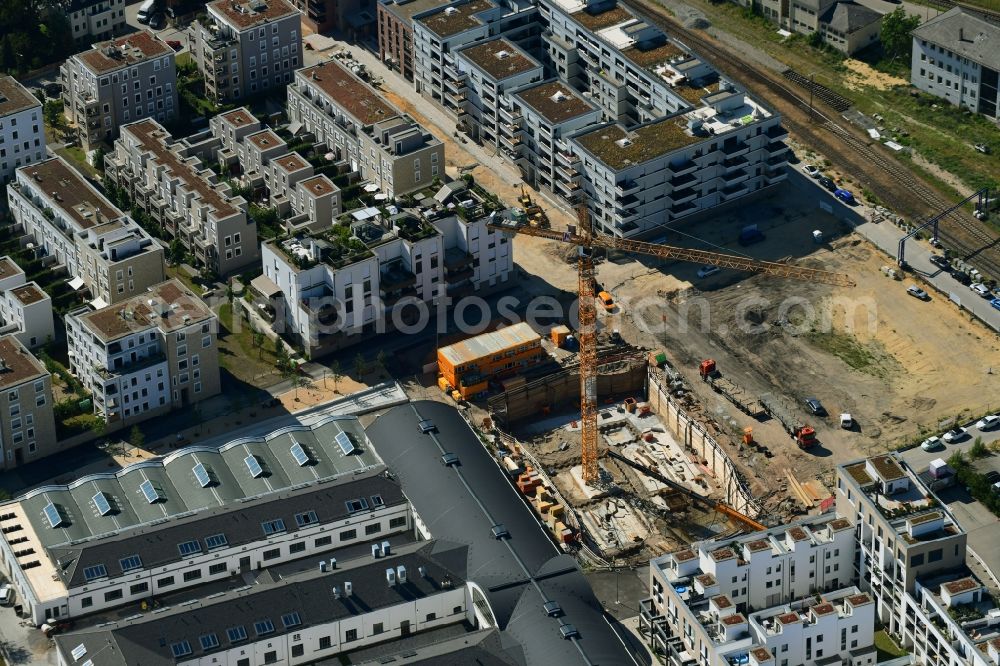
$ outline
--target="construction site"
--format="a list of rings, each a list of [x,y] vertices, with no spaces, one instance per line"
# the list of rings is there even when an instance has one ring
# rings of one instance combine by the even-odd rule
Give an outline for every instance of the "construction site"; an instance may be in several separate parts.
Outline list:
[[[906,297],[905,287],[883,269],[892,260],[851,231],[849,225],[792,190],[778,208],[763,200],[650,244],[596,237],[585,243],[584,222],[561,229],[522,222],[512,233],[522,292],[529,296],[552,295],[565,304],[580,298],[580,317],[534,328],[551,362],[522,376],[512,372],[466,403],[472,420],[496,443],[498,455],[516,484],[557,539],[598,565],[633,564],[699,539],[745,531],[832,509],[833,469],[837,463],[901,446],[960,419],[988,412],[991,391],[1000,388],[990,365],[1000,347],[994,334],[943,298],[925,302]],[[750,220],[768,236],[752,253],[774,263],[726,253]],[[826,407],[821,414],[811,412],[807,397]],[[592,434],[587,435],[587,410],[592,410]],[[722,266],[703,277],[702,266]]]

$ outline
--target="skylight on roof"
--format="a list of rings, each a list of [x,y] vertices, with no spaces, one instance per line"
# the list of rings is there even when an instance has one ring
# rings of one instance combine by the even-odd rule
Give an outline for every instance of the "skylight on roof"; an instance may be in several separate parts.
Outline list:
[[[348,455],[354,452],[355,448],[348,435],[346,432],[340,432],[335,437],[335,441],[340,447],[344,455]]]
[[[215,633],[209,633],[211,634],[202,635],[199,640],[201,644],[203,650],[209,650],[219,646],[220,644],[218,637]]]
[[[82,643],[73,648],[71,654],[75,662],[81,658],[87,653],[87,649],[85,644]]]
[[[292,438],[293,443],[289,451],[299,466],[305,466],[309,461],[309,456],[301,444]]]
[[[282,616],[282,622],[285,628],[290,628],[301,624],[301,619],[299,613],[294,611],[289,613]]]
[[[259,478],[263,474],[263,470],[257,458],[253,455],[248,455],[244,461],[250,473],[253,478]]]
[[[206,488],[210,485],[212,480],[206,467],[203,463],[197,463],[192,469],[194,475],[197,481],[202,488]]]
[[[230,642],[234,643],[248,639],[247,638],[247,632],[244,626],[240,625],[227,629],[227,636]]]
[[[147,479],[140,484],[139,489],[149,504],[153,504],[162,499],[162,497],[154,486],[151,480]]]
[[[142,563],[139,555],[131,555],[120,560],[120,565],[123,573],[133,570],[142,568]]]
[[[58,528],[64,521],[57,507],[50,501],[43,509],[44,514],[51,528]]]
[[[275,629],[273,623],[270,619],[264,619],[254,623],[254,628],[257,635],[261,636],[273,633]]]
[[[107,576],[107,570],[105,564],[98,564],[93,566],[87,567],[84,570],[84,577],[87,582]]]
[[[263,522],[262,526],[265,536],[270,536],[274,534],[284,532],[286,529],[282,518],[278,518],[272,520]]]
[[[193,554],[200,553],[202,550],[200,542],[192,540],[193,541],[188,541],[178,544],[178,549],[181,555],[185,556]]]
[[[103,492],[99,492],[94,495],[92,499],[95,506],[101,516],[106,516],[111,513],[112,509],[107,494]]]
[[[217,535],[212,535],[205,538],[206,547],[210,550],[227,546],[228,542],[227,537],[223,534],[215,534]]]
[[[174,657],[179,658],[192,654],[192,649],[190,644],[186,639],[171,645],[171,650]]]

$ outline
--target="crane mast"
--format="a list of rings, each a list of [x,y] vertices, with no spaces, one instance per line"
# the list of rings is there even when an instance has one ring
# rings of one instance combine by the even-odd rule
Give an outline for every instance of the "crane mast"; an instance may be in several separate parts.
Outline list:
[[[584,202],[577,205],[578,233],[583,242],[578,247],[578,282],[579,352],[580,362],[579,366],[581,405],[581,433],[582,447],[581,460],[583,481],[589,484],[596,481],[598,477],[597,375],[596,313],[595,296],[593,292],[594,278],[593,248],[591,242],[593,238],[588,208]]]

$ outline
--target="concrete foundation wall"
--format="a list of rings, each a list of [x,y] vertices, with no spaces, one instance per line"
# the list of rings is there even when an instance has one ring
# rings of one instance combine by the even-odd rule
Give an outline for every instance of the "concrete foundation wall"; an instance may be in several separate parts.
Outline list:
[[[715,439],[706,431],[702,425],[687,415],[669,394],[666,388],[666,378],[661,370],[651,367],[648,372],[650,404],[661,420],[670,430],[681,445],[693,451],[696,455],[707,462],[706,467],[712,472],[717,485],[725,492],[725,503],[749,517],[758,517],[762,511],[760,505],[740,478],[738,471],[733,462]]]

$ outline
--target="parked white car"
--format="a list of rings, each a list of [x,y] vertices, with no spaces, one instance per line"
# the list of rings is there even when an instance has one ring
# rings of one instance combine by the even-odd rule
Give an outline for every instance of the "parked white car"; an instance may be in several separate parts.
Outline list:
[[[922,442],[920,446],[922,450],[927,451],[931,451],[936,450],[944,446],[940,438],[936,436],[931,437],[926,439]]]
[[[979,295],[985,298],[990,296],[990,291],[988,287],[981,283],[976,283],[971,285],[970,284],[970,289]]]
[[[979,430],[990,430],[1000,425],[1000,416],[996,415],[988,415],[976,422],[975,427]]]
[[[944,434],[942,438],[946,443],[953,443],[962,440],[967,436],[967,432],[966,428],[960,427],[955,427]]]
[[[807,164],[803,168],[804,172],[808,175],[813,178],[819,178],[821,174],[820,170],[814,165]]]
[[[5,583],[0,586],[0,605],[7,606],[11,604],[13,600],[13,589],[10,583]]]

